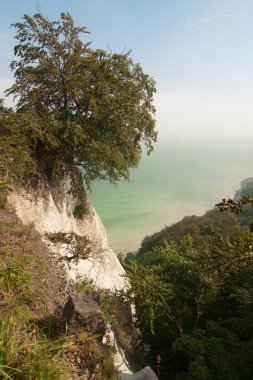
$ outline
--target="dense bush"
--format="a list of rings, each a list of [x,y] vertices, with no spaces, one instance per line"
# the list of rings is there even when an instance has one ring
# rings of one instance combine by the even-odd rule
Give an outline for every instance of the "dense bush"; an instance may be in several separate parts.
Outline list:
[[[218,231],[214,231],[208,239],[187,236],[179,243],[165,243],[162,247],[154,249],[153,255],[156,259],[147,261],[145,255],[139,257],[137,261],[133,261],[128,267],[128,274],[131,284],[130,298],[135,303],[136,309],[137,324],[141,331],[143,343],[148,344],[150,348],[149,356],[150,364],[155,365],[154,360],[159,353],[162,359],[161,366],[163,378],[201,380],[233,379],[237,380],[250,379],[253,372],[253,353],[252,349],[253,339],[253,234],[238,227],[237,233],[229,236],[222,234]]]

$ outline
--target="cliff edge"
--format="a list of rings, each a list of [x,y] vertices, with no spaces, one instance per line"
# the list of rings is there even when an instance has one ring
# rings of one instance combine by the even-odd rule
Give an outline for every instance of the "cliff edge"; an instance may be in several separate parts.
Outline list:
[[[82,186],[78,187],[79,194],[73,193],[71,186],[71,181],[67,179],[50,184],[42,183],[36,189],[32,188],[26,189],[22,187],[12,186],[12,191],[9,192],[8,199],[15,207],[18,216],[24,225],[33,224],[36,230],[39,232],[55,254],[63,255],[67,247],[63,244],[58,244],[57,247],[52,245],[47,237],[50,233],[73,233],[79,236],[86,236],[89,242],[89,250],[91,255],[85,259],[81,259],[76,263],[70,263],[66,267],[67,275],[71,279],[86,277],[92,280],[98,287],[113,290],[121,290],[126,284],[124,276],[125,272],[114,252],[109,246],[107,239],[105,230],[98,215],[89,202]],[[75,216],[75,212],[81,209],[82,213]]]
[[[35,229],[41,236],[43,241],[47,246],[58,271],[56,266],[63,267],[67,277],[66,286],[70,283],[90,280],[95,288],[106,289],[112,292],[120,290],[127,286],[127,282],[124,276],[125,272],[115,254],[108,244],[105,229],[99,217],[94,209],[90,204],[81,182],[77,175],[74,188],[71,180],[67,179],[50,183],[42,182],[35,187],[26,188],[12,184],[8,192],[8,200],[14,207],[17,215],[24,225],[33,225]],[[115,367],[121,372],[130,373],[138,369],[133,360],[133,345],[131,321],[131,311],[124,309],[124,319],[119,313],[117,323],[109,327],[107,336],[115,351],[114,358]],[[79,243],[78,238],[83,239],[79,255],[76,260],[72,260],[73,254],[73,242],[66,240],[66,236],[76,241],[76,247]],[[55,235],[58,239],[55,244]]]

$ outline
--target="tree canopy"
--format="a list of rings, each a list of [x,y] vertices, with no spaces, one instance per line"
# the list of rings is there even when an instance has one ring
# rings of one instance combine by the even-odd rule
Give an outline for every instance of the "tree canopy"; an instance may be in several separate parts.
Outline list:
[[[61,13],[59,21],[51,21],[38,13],[31,17],[25,14],[22,21],[14,24],[17,30],[16,38],[18,42],[14,50],[17,59],[11,63],[10,67],[14,73],[15,83],[5,92],[18,98],[16,115],[28,114],[36,126],[36,137],[33,143],[33,155],[40,169],[49,176],[59,173],[64,174],[69,173],[74,165],[79,167],[87,184],[96,178],[109,180],[115,182],[121,178],[129,179],[129,170],[139,164],[144,146],[148,153],[152,151],[157,135],[155,128],[153,97],[155,90],[154,80],[142,71],[142,67],[131,60],[129,52],[122,54],[113,53],[98,49],[91,49],[90,42],[83,42],[80,35],[88,35],[87,27],[76,27],[69,13]]]
[[[238,202],[225,202],[226,210],[222,207],[208,211],[202,216],[187,216],[179,222],[143,239],[140,249],[137,253],[128,253],[123,262],[130,281],[130,288],[126,294],[126,298],[135,304],[136,312],[135,323],[141,332],[142,350],[146,350],[146,362],[156,370],[157,366],[157,354],[161,356],[160,379],[191,380],[215,380],[220,379],[243,380],[252,378],[253,368],[252,346],[253,342],[253,255],[252,250],[253,244],[252,223],[253,209],[249,203],[251,191],[247,190],[247,195],[242,194]],[[238,215],[237,205],[244,206]]]
[[[238,227],[237,233],[230,236],[223,235],[218,230],[211,234],[209,240],[202,240],[188,236],[179,243],[169,243],[155,249],[153,255],[158,257],[150,264],[145,256],[140,256],[138,261],[132,261],[128,266],[127,270],[131,285],[129,292],[131,301],[135,303],[136,311],[136,324],[140,328],[142,341],[145,347],[149,347],[148,361],[150,365],[156,368],[155,358],[159,353],[162,359],[161,364],[161,379],[204,380],[228,379],[235,380],[252,379],[253,364],[252,350],[253,340],[253,301],[252,297],[253,287],[253,263],[252,256],[253,234]]]

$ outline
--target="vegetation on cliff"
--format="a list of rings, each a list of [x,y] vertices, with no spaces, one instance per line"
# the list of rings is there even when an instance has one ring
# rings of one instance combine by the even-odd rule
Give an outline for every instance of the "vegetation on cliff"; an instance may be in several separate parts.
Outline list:
[[[7,203],[5,184],[1,181],[0,192],[0,378],[4,380],[55,380],[76,379],[111,380],[119,378],[113,364],[111,347],[101,342],[105,324],[103,314],[98,305],[91,299],[88,290],[85,294],[86,300],[84,306],[89,320],[93,320],[89,326],[79,313],[80,325],[74,321],[68,319],[66,313],[67,295],[70,291],[73,299],[83,297],[83,289],[67,289],[65,273],[51,258],[46,245],[41,242],[41,237],[32,226],[23,226],[18,219],[11,205]]]
[[[253,371],[253,279],[253,235],[251,229],[253,210],[247,206],[243,214],[236,216],[228,212],[221,213],[216,210],[209,211],[202,217],[187,217],[174,225],[145,238],[138,253],[128,255],[124,262],[131,284],[131,289],[128,295],[136,305],[136,322],[142,333],[142,343],[148,346],[147,357],[154,368],[157,366],[156,359],[158,353],[161,357],[161,379],[218,380],[229,379],[238,380],[251,379]]]

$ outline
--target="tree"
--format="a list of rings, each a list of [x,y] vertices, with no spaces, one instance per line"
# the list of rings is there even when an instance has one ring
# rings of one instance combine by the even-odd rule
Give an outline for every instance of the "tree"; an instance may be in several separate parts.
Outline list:
[[[129,179],[129,169],[138,166],[144,145],[147,149],[147,153],[151,152],[157,136],[155,129],[153,98],[155,87],[154,80],[144,73],[140,65],[134,63],[130,57],[130,52],[123,54],[109,53],[102,50],[91,50],[89,42],[83,42],[79,35],[89,33],[85,27],[76,27],[69,13],[61,13],[59,21],[50,21],[38,13],[31,17],[24,14],[23,21],[13,25],[17,28],[16,38],[19,42],[14,49],[17,60],[12,62],[10,66],[14,73],[15,83],[6,91],[7,95],[13,95],[18,97],[17,110],[20,114],[29,111],[37,119],[41,132],[36,141],[35,155],[40,167],[50,176],[58,172],[67,174],[74,165],[80,167],[84,178],[88,186],[93,179],[108,179],[113,182],[122,178]]]
[[[212,321],[208,321],[204,329],[194,329],[190,335],[185,334],[174,342],[174,349],[178,354],[183,355],[188,359],[188,368],[177,378],[181,380],[222,380],[226,379],[237,380],[252,379],[253,363],[253,340],[251,335],[248,335],[247,339],[242,339],[233,329],[223,327],[219,324]],[[240,322],[245,324],[245,320],[241,319]]]
[[[35,174],[37,170],[36,163],[33,158],[32,154],[38,131],[36,122],[33,119],[28,113],[20,115],[18,115],[11,109],[5,108],[1,100],[0,101],[0,176],[7,179],[9,176],[18,180],[28,174]]]
[[[235,214],[238,214],[243,212],[245,206],[250,205],[252,208],[253,206],[253,196],[251,195],[244,195],[246,196],[242,196],[237,202],[231,199],[225,200],[227,199],[223,199],[222,202],[219,203],[214,206],[220,211],[223,212],[228,210]]]
[[[148,257],[140,256],[138,261],[133,261],[128,268],[128,275],[131,283],[130,298],[136,305],[136,322],[141,331],[143,343],[148,344],[150,348],[150,365],[154,364],[153,360],[159,352],[162,358],[161,367],[162,378],[207,380],[230,378],[236,380],[246,379],[248,373],[252,373],[252,364],[249,370],[242,371],[241,366],[252,363],[252,353],[250,349],[253,343],[253,279],[253,258],[252,254],[253,238],[252,233],[238,227],[237,234],[226,235],[217,230],[210,232],[210,239],[201,240],[197,237],[186,237],[179,244],[172,243],[156,248],[153,254],[157,256],[156,260],[146,262]]]

